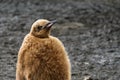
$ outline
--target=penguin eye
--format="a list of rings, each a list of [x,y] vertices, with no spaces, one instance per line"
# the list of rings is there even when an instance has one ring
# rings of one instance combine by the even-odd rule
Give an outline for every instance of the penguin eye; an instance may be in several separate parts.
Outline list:
[[[42,28],[42,26],[37,26],[36,31],[39,32]]]
[[[39,31],[40,30],[42,29],[42,26],[39,26],[37,27]]]

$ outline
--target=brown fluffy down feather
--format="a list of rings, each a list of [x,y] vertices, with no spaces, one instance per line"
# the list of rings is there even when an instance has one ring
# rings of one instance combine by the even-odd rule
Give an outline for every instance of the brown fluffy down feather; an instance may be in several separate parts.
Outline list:
[[[71,76],[70,63],[67,53],[63,45],[59,39],[55,37],[51,36],[47,32],[48,36],[47,36],[43,38],[32,35],[31,31],[30,33],[26,35],[24,39],[18,54],[17,66],[16,75],[16,80],[71,80]],[[33,24],[43,23],[43,22],[47,24],[50,21],[44,20],[40,20],[36,22]],[[37,25],[38,26],[34,25],[36,26],[32,26],[32,28],[35,27],[39,26]]]

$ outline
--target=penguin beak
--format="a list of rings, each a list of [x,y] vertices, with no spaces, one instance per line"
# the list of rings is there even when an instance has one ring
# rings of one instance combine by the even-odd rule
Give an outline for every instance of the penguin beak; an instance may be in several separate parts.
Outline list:
[[[52,21],[50,21],[44,28],[48,30],[56,23],[56,20]]]

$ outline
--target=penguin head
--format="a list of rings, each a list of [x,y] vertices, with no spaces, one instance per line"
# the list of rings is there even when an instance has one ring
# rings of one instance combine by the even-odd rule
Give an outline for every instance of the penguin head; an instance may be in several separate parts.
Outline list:
[[[43,38],[48,38],[49,37],[51,28],[56,21],[49,21],[45,19],[40,19],[36,21],[35,21],[32,26],[31,29],[30,33],[34,36],[36,37]]]

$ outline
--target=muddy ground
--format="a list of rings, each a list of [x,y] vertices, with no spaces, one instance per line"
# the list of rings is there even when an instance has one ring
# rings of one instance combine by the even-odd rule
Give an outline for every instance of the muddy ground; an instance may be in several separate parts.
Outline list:
[[[57,19],[58,23],[53,27],[52,34],[53,35],[57,37],[63,42],[65,46],[71,61],[72,69],[72,80],[83,80],[85,76],[90,76],[94,80],[120,80],[120,1],[118,0],[5,0],[0,0],[0,80],[15,80],[15,69],[17,58],[18,51],[21,45],[22,41],[24,37],[29,31],[31,26],[34,21],[40,18],[45,18],[50,20],[54,20]]]

